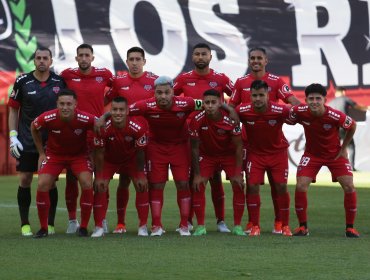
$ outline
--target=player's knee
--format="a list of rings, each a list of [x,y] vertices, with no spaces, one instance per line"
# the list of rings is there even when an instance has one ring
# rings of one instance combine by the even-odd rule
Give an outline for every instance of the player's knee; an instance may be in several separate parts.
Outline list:
[[[259,185],[255,185],[251,184],[247,186],[247,193],[250,194],[258,194],[259,192]]]
[[[345,184],[342,184],[342,189],[343,187],[344,192],[349,193],[350,193],[355,191],[355,187],[353,183],[349,183]]]
[[[276,184],[276,189],[278,194],[283,194],[287,192],[288,191],[287,186],[287,184],[283,183],[276,183],[275,186]]]
[[[20,173],[20,177],[19,175],[20,181],[20,186],[25,188],[29,188],[31,186],[33,178],[33,174],[31,173]]]
[[[177,189],[178,190],[187,190],[189,189],[189,185],[187,181],[179,181],[175,182]]]

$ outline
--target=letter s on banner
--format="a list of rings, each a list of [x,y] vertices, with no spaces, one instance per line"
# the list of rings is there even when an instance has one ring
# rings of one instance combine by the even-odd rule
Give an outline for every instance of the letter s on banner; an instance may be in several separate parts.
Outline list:
[[[186,29],[185,24],[180,7],[176,1],[152,0],[147,2],[155,7],[161,19],[163,36],[163,47],[159,54],[153,55],[146,53],[147,62],[145,63],[148,70],[160,75],[167,75],[174,78],[182,69],[186,59],[187,52]],[[111,0],[110,9],[110,19],[111,35],[117,50],[123,61],[126,61],[126,53],[128,49],[134,46],[141,46],[135,31],[134,20],[134,12],[135,6],[144,0],[136,0],[126,1],[123,5],[121,0]]]

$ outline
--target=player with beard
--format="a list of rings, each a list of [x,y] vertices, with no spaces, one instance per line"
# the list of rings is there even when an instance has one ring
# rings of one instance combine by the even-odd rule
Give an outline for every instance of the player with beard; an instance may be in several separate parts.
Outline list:
[[[33,173],[38,170],[38,153],[33,141],[30,129],[31,122],[40,114],[56,107],[57,93],[66,86],[63,79],[50,70],[53,61],[51,52],[48,48],[38,47],[34,54],[34,60],[35,70],[29,73],[20,75],[15,82],[8,103],[9,108],[10,150],[12,156],[16,158],[17,162],[16,169],[19,174],[19,185],[17,197],[19,210],[21,221],[21,231],[23,236],[32,236],[32,233],[29,221],[29,211],[31,200],[31,191],[30,189],[33,178]],[[48,229],[50,234],[55,234],[54,221],[58,198],[57,190],[54,184],[49,192],[50,202],[50,210],[48,220],[49,225]],[[45,132],[42,138],[44,144],[47,136]]]
[[[209,65],[212,59],[211,48],[206,43],[199,43],[193,47],[192,57],[192,61],[194,65],[194,69],[188,72],[180,74],[175,80],[174,89],[175,96],[182,94],[187,97],[191,97],[194,99],[203,99],[203,93],[209,89],[214,89],[221,93],[221,101],[224,102],[224,93],[230,96],[233,90],[233,83],[225,74],[214,71],[216,70],[211,69]],[[224,221],[225,219],[225,196],[220,172],[216,171],[214,175],[210,179],[212,199],[215,211],[215,215],[217,219],[217,229],[221,232],[230,232]],[[193,215],[190,215],[189,225],[191,228],[191,219]],[[196,112],[189,117],[189,120],[196,114]]]
[[[268,57],[265,49],[260,47],[258,47],[249,49],[248,67],[249,66],[250,73],[240,78],[238,78],[235,84],[233,93],[229,101],[229,105],[235,107],[242,103],[248,103],[252,100],[250,99],[251,91],[251,84],[256,80],[260,80],[265,81],[268,85],[269,100],[273,102],[277,102],[281,100],[285,103],[293,105],[298,105],[300,102],[292,93],[290,88],[281,78],[266,71],[266,67],[268,63]],[[276,234],[282,234],[282,223],[278,206],[278,199],[274,182],[270,172],[267,170],[267,175],[270,183],[272,200],[273,201],[275,217],[274,226],[272,232]],[[248,144],[245,129],[242,126],[242,134],[245,148]],[[249,221],[245,230],[248,234],[251,231],[253,224]]]
[[[59,74],[64,78],[68,88],[73,90],[77,94],[78,98],[77,108],[78,109],[96,116],[101,116],[104,112],[104,98],[107,87],[111,87],[113,75],[112,75],[111,71],[105,68],[100,68],[92,66],[92,62],[94,61],[94,54],[92,46],[88,44],[82,44],[77,47],[75,59],[79,67],[66,69]],[[66,233],[71,234],[75,233],[79,227],[79,223],[76,217],[78,190],[77,178],[67,169],[65,196],[69,219],[68,227]],[[93,147],[93,133],[89,131],[87,141],[88,149],[92,159]],[[104,227],[106,232],[108,232],[106,221],[104,219]]]

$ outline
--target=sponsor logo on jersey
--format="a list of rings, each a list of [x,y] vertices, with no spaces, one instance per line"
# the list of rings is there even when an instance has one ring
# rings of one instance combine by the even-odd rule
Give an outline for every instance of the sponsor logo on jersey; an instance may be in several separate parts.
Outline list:
[[[83,131],[82,129],[75,129],[74,132],[76,135],[81,135]]]
[[[347,116],[346,116],[345,122],[343,124],[343,128],[345,128],[345,129],[350,127],[352,125],[353,121],[353,120],[351,117]]]
[[[150,91],[152,88],[152,86],[150,85],[144,85],[144,89],[147,91]]]
[[[79,82],[82,80],[79,78],[73,78],[72,81]]]
[[[36,94],[36,91],[32,91],[27,93],[28,95],[32,95]]]
[[[250,87],[246,88],[241,89],[244,91],[250,91]]]
[[[151,115],[148,117],[155,118],[160,118],[160,115],[158,114],[156,115]]]
[[[179,112],[176,114],[178,118],[183,118],[185,115],[185,113],[183,112]]]
[[[275,126],[277,122],[276,120],[269,120],[268,122],[270,126]]]
[[[201,129],[204,130],[208,130],[208,126],[202,126]]]
[[[99,77],[101,76],[97,77],[96,76],[96,80],[99,84],[100,83],[103,81],[103,77]]]
[[[53,133],[60,134],[62,132],[59,130],[52,130]]]
[[[332,128],[332,125],[330,124],[323,124],[323,126],[324,130],[328,130]]]
[[[340,119],[340,115],[336,113],[333,111],[329,110],[328,112],[328,116],[333,119],[338,120]]]
[[[141,128],[141,126],[136,123],[132,121],[129,121],[129,125],[136,131],[140,130]]]
[[[187,83],[188,86],[195,86],[197,84],[194,82],[190,82],[192,83]]]
[[[155,108],[156,106],[156,102],[155,101],[153,102],[149,102],[147,103],[147,107],[151,108]]]
[[[81,119],[89,120],[90,118],[88,116],[80,114],[77,114],[77,117]]]
[[[57,118],[56,117],[56,113],[51,113],[53,114],[46,115],[44,118],[45,121],[49,121],[49,120]]]
[[[212,88],[214,88],[218,86],[217,82],[209,82],[209,86]]]
[[[60,90],[60,87],[56,86],[57,87],[53,87],[52,89],[54,93],[58,94]]]

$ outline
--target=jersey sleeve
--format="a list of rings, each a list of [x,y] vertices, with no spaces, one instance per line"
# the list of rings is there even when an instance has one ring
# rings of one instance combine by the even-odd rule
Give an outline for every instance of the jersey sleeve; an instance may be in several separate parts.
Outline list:
[[[224,79],[225,81],[223,91],[229,96],[231,96],[234,90],[234,84],[228,76],[224,75]]]
[[[34,127],[38,130],[39,130],[45,127],[45,115],[44,113],[34,119],[32,123],[33,123]]]
[[[280,77],[278,80],[278,98],[285,102],[286,103],[288,103],[288,98],[292,96],[293,96],[293,94],[288,84],[284,82]]]
[[[287,122],[290,124],[295,124],[299,122],[297,112],[298,106],[292,106],[289,111],[289,116],[288,114]]]
[[[196,120],[196,116],[193,116],[193,117],[190,122],[188,128],[190,137],[194,139],[198,139],[199,137],[198,128],[198,124],[197,126],[198,122]]]
[[[13,86],[13,88],[9,98],[8,105],[9,106],[16,109],[19,109],[21,106],[23,96],[23,92],[21,91],[22,83],[22,78],[23,78],[27,77],[24,75],[18,76]]]
[[[111,86],[110,90],[108,90],[105,96],[108,102],[112,102],[113,99],[118,96],[118,88],[117,90],[118,85],[117,84],[117,78],[112,76],[111,81]]]
[[[174,92],[175,97],[176,96],[180,95],[183,91],[183,79],[181,74],[175,79],[173,88]]]
[[[147,102],[144,100],[133,103],[129,107],[129,115],[144,115],[147,110]]]
[[[232,92],[231,97],[229,101],[229,104],[235,107],[241,103],[241,95],[240,84],[240,80],[238,79],[235,84]]]

